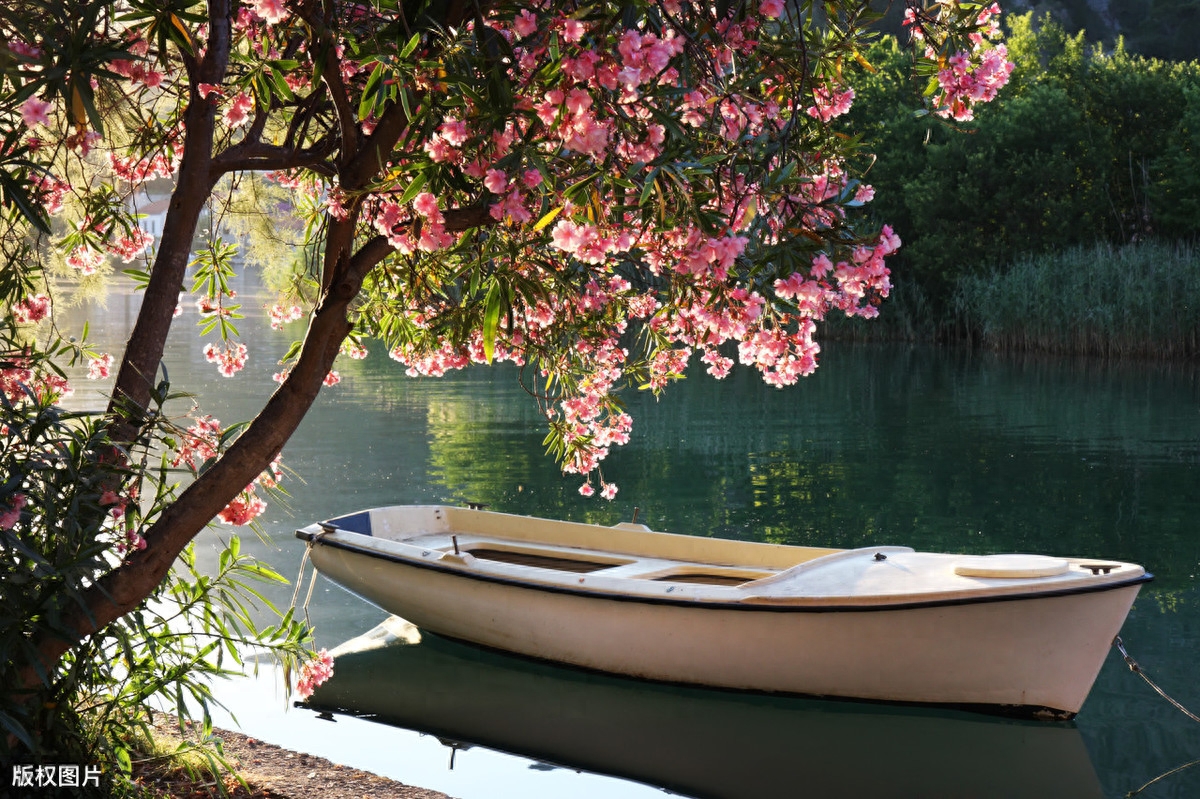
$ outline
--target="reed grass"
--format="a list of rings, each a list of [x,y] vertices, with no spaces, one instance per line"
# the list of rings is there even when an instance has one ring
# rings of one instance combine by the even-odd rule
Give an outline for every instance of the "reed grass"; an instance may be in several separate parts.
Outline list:
[[[1018,260],[1005,270],[960,278],[954,296],[954,312],[962,327],[981,345],[998,350],[1037,351],[1117,357],[1128,356],[1174,358],[1200,353],[1200,253],[1191,245],[1146,241],[1115,247],[1103,244]]]

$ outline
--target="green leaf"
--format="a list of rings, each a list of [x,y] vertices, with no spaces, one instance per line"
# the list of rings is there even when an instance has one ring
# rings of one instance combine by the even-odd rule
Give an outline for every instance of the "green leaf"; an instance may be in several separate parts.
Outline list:
[[[412,34],[413,35],[400,52],[399,57],[402,59],[406,58],[412,54],[412,53],[420,43],[420,32]]]
[[[358,111],[359,119],[365,119],[370,115],[378,101],[377,94],[382,85],[384,67],[383,63],[377,63],[367,81],[362,93]]]
[[[428,177],[427,172],[419,172],[406,189],[399,200],[400,205],[406,204],[412,201],[426,184]]]
[[[483,334],[483,342],[485,358],[488,363],[492,363],[501,306],[501,290],[499,281],[493,281],[486,297],[485,304]]]

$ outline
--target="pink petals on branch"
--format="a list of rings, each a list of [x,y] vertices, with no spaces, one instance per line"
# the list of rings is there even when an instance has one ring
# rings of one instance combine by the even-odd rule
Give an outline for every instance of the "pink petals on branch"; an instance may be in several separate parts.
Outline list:
[[[14,493],[5,504],[0,505],[0,530],[8,530],[13,528],[20,519],[22,509],[26,506],[27,499],[26,495],[21,493]]]
[[[34,96],[29,98],[19,106],[19,110],[24,123],[28,128],[33,128],[39,125],[49,125],[49,113],[52,107],[50,103]]]
[[[972,47],[968,50],[960,50],[947,58],[939,53],[933,41],[950,23],[959,6],[940,2],[932,16],[907,8],[903,24],[909,28],[913,40],[926,43],[925,59],[937,64],[937,91],[933,98],[934,111],[940,116],[968,122],[974,118],[974,106],[994,99],[999,89],[1006,85],[1015,65],[1007,59],[1007,48],[1002,44],[989,46],[989,41],[1001,37],[999,24],[1000,6],[994,3],[982,9],[974,20],[978,28],[967,35]]]
[[[853,89],[849,88],[842,91],[836,91],[824,86],[819,86],[813,89],[814,105],[805,110],[808,115],[823,122],[828,122],[832,119],[846,113],[850,110],[855,94]]]
[[[247,347],[242,342],[227,342],[224,347],[219,347],[211,342],[203,348],[203,353],[207,362],[218,364],[218,370],[224,377],[231,377],[244,368],[247,361]]]
[[[222,115],[226,124],[233,128],[244,126],[250,121],[250,112],[254,107],[254,100],[249,94],[243,91],[236,94]]]
[[[304,663],[301,667],[297,685],[297,693],[302,700],[307,700],[318,686],[324,683],[333,675],[334,659],[325,649],[321,649],[313,659]]]
[[[186,466],[191,472],[196,472],[208,461],[220,456],[222,431],[219,421],[210,416],[203,416],[196,419],[194,424],[186,430],[171,462],[172,466]],[[215,517],[223,523],[235,526],[249,524],[266,510],[268,504],[255,492],[258,486],[269,489],[275,487],[282,478],[282,472],[279,464],[280,457],[276,456],[265,471],[260,474]]]
[[[89,360],[88,371],[87,378],[93,380],[97,380],[106,379],[110,376],[111,368],[114,358],[111,354],[103,354],[95,358]]]
[[[996,97],[999,89],[1006,85],[1014,68],[1014,63],[1007,60],[1007,50],[1003,43],[983,52],[977,63],[967,51],[961,51],[949,59],[949,67],[938,71],[937,79],[940,90],[934,100],[938,115],[960,121],[969,121],[973,119],[973,111],[976,104],[990,101]]]
[[[262,19],[270,25],[274,25],[280,23],[288,17],[289,13],[282,0],[253,0],[252,5],[252,9],[255,15]]]
[[[46,295],[40,294],[28,298],[12,306],[11,311],[14,318],[19,324],[27,324],[39,322],[47,316],[51,309],[51,301]]]

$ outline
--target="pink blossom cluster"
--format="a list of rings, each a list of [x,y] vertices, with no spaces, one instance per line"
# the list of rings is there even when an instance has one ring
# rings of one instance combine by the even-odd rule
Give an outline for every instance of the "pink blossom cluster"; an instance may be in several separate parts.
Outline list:
[[[3,510],[0,514],[0,530],[8,530],[13,528],[20,519],[21,513],[27,502],[27,498],[25,494],[21,493],[15,493],[8,498],[4,504],[0,506]]]
[[[30,392],[41,401],[56,403],[74,393],[69,381],[52,371],[36,369],[27,355],[10,354],[4,355],[4,360],[0,364],[0,391],[8,401],[15,404],[26,401]]]
[[[268,308],[268,315],[271,329],[280,330],[284,325],[303,317],[303,311],[298,304],[285,305],[281,303],[277,303]]]
[[[165,74],[150,67],[151,63],[146,57],[149,52],[149,44],[145,39],[139,38],[132,41],[129,46],[129,53],[136,57],[132,59],[116,59],[109,62],[108,67],[117,74],[125,77],[135,84],[140,84],[150,88],[158,88],[163,82]]]
[[[194,473],[207,461],[219,456],[222,431],[219,420],[205,414],[199,418],[183,433],[171,463],[173,467],[184,465]],[[275,488],[282,479],[281,456],[277,455],[271,462],[266,470],[258,476],[223,509],[217,514],[217,519],[225,524],[240,526],[250,523],[267,509],[267,504],[255,491],[260,486],[266,489]]]
[[[314,658],[304,663],[300,669],[297,686],[297,692],[301,700],[306,700],[311,696],[315,689],[331,678],[333,674],[334,660],[327,650],[321,649]]]
[[[102,354],[89,360],[87,378],[93,380],[97,380],[106,379],[110,376],[111,368],[114,358],[111,354]]]
[[[116,177],[135,185],[139,185],[155,178],[169,178],[175,174],[182,160],[183,149],[177,145],[172,149],[147,156],[122,156],[114,152],[107,153],[109,165]]]
[[[248,486],[244,491],[239,494],[217,514],[217,519],[224,524],[235,526],[243,526],[248,524],[264,512],[267,506],[266,502],[256,494],[252,486]]]
[[[439,207],[437,198],[429,192],[421,192],[414,198],[409,209],[390,198],[377,200],[369,210],[371,222],[378,232],[387,237],[390,244],[401,253],[410,254],[417,251],[434,252],[450,247],[454,242],[454,237],[446,232],[444,216]]]
[[[135,228],[127,234],[113,239],[106,243],[105,247],[107,252],[118,257],[125,263],[130,263],[151,248],[154,242],[153,235],[139,228]]]
[[[104,263],[104,253],[86,244],[81,244],[73,249],[66,257],[66,264],[86,276],[95,274]]]
[[[368,351],[366,347],[359,342],[352,339],[347,339],[342,345],[340,349],[341,353],[354,360],[364,360],[368,355]]]
[[[13,305],[11,311],[13,318],[20,324],[27,324],[39,322],[47,316],[51,309],[51,302],[48,296],[40,294],[25,299]]]
[[[933,99],[934,110],[939,116],[967,122],[974,118],[974,109],[978,104],[991,101],[1008,81],[1015,64],[1007,60],[1007,49],[1003,44],[991,45],[1001,34],[999,25],[1000,7],[995,3],[983,8],[975,18],[975,29],[968,34],[970,48],[959,50],[947,58],[941,56],[936,45],[949,25],[958,5],[940,0],[933,15],[921,13],[910,7],[906,9],[904,24],[909,27],[912,39],[926,43],[925,58],[938,64],[937,82],[938,90]]]
[[[62,210],[65,194],[70,188],[69,184],[48,174],[41,176],[35,176],[32,180],[33,184],[39,191],[39,198],[46,212],[51,215],[57,214]]]
[[[248,93],[243,91],[234,96],[223,113],[223,119],[228,126],[232,128],[241,127],[249,123],[251,118],[250,113],[254,108],[254,98]]]
[[[222,348],[213,343],[207,344],[202,351],[207,362],[217,364],[219,373],[226,377],[231,377],[244,368],[248,357],[246,345],[240,342],[226,342]]]
[[[823,122],[827,122],[836,117],[843,115],[849,111],[855,95],[854,91],[851,87],[841,91],[832,90],[826,86],[819,86],[813,89],[814,105],[807,108],[806,113],[810,116]]]
[[[197,418],[181,437],[182,439],[171,462],[173,466],[185,465],[194,472],[206,461],[217,457],[221,430],[220,421],[206,414]]]
[[[952,117],[959,121],[971,121],[974,117],[975,104],[991,101],[1008,81],[1015,65],[1007,59],[1007,49],[1003,43],[986,50],[975,60],[968,51],[960,51],[950,58],[948,67],[939,71],[937,77],[940,90],[934,100],[939,116]]]

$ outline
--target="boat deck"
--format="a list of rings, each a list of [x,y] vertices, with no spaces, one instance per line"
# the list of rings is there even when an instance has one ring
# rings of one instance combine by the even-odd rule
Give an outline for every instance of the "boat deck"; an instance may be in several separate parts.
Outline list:
[[[377,508],[307,528],[299,534],[339,547],[471,577],[581,593],[702,603],[833,607],[871,607],[973,601],[1101,590],[1147,579],[1142,567],[1121,562],[1022,554],[979,556],[917,552],[907,547],[887,546],[845,550],[763,544],[651,532],[648,527],[626,523],[612,527],[540,520],[475,510],[432,507]]]

